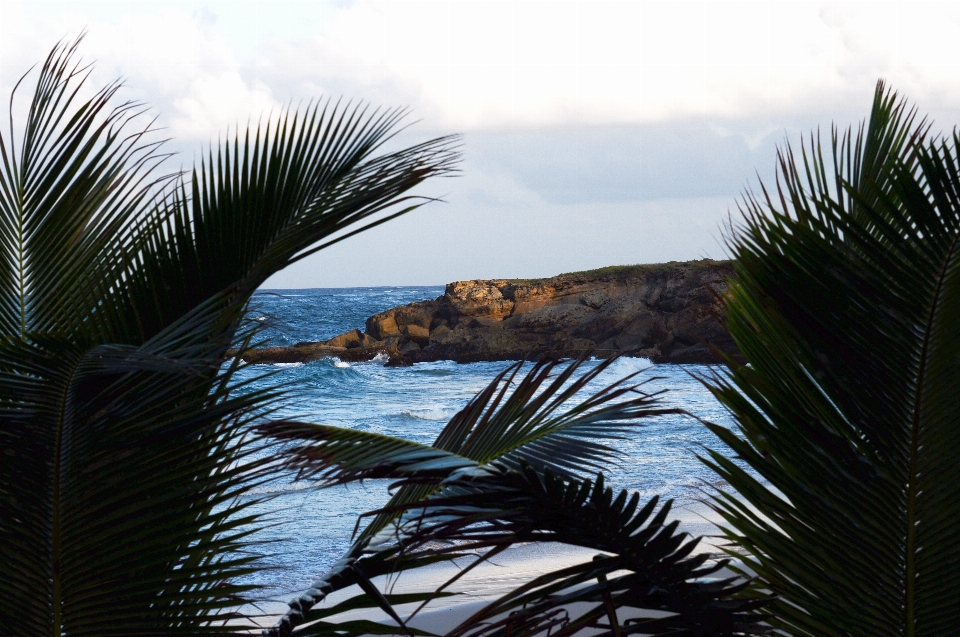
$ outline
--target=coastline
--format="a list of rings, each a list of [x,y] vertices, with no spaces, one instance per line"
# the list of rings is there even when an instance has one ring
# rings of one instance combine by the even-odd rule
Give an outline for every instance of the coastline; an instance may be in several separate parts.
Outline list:
[[[404,366],[419,362],[450,360],[460,363],[533,359],[552,353],[570,357],[589,355],[605,358],[621,355],[646,358],[656,363],[721,363],[721,354],[739,355],[721,320],[722,298],[733,272],[730,262],[707,260],[613,267],[534,280],[499,279],[459,281],[448,284],[440,297],[393,307],[367,317],[363,329],[356,328],[324,341],[302,341],[289,346],[255,348],[241,354],[245,363],[303,363],[334,356],[345,362],[365,361],[386,356],[388,366]]]
[[[497,557],[473,569],[448,589],[457,595],[432,601],[412,619],[409,626],[437,634],[444,634],[492,601],[541,574],[591,560],[597,551],[554,543],[532,543],[512,547]],[[703,503],[692,503],[673,507],[669,519],[680,521],[679,529],[693,536],[703,536],[692,555],[707,553],[719,559],[723,556],[719,547],[723,540],[716,536],[719,516]],[[458,563],[443,562],[403,574],[400,578],[389,582],[383,576],[372,579],[378,588],[396,593],[410,593],[434,590],[447,581],[468,563],[462,558]],[[359,609],[334,615],[330,620],[340,622],[361,619],[392,625],[397,624],[379,609]],[[273,626],[287,609],[287,604],[279,601],[261,604],[257,607],[264,614],[256,621],[261,628]],[[328,596],[318,607],[330,607],[360,592],[359,587],[354,586]],[[394,607],[405,622],[420,604],[414,603]],[[584,612],[589,604],[573,604],[568,610],[572,618]],[[733,571],[724,569],[714,577],[734,577]],[[641,616],[657,611],[640,611],[635,614],[624,614],[622,618]],[[585,636],[597,631],[582,631]]]

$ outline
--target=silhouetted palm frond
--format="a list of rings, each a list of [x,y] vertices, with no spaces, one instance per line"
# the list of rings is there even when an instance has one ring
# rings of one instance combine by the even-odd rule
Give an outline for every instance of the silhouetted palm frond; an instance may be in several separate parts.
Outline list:
[[[880,83],[869,125],[855,137],[834,135],[832,165],[813,140],[801,162],[788,150],[782,153],[777,193],[762,199],[747,197],[745,222],[732,239],[736,275],[726,302],[726,323],[748,365],[728,361],[729,372],[708,377],[707,384],[736,418],[736,433],[712,424],[711,429],[754,471],[750,473],[721,453],[711,452],[709,462],[731,486],[716,502],[728,525],[727,535],[747,552],[745,563],[758,576],[756,586],[777,595],[772,624],[790,635],[957,635],[956,591],[960,590],[960,549],[955,526],[960,517],[960,265],[960,138],[927,141],[928,126]]]
[[[112,106],[119,84],[112,84],[83,99],[87,71],[77,63],[75,43],[56,46],[40,71],[23,132],[0,136],[0,562],[0,624],[5,634],[134,635],[236,633],[241,628],[233,611],[252,589],[232,582],[255,568],[256,556],[247,539],[258,526],[251,510],[256,498],[237,499],[263,480],[266,464],[251,454],[266,442],[252,434],[249,424],[279,396],[274,389],[239,392],[228,350],[253,337],[242,321],[251,294],[270,274],[321,247],[425,202],[406,193],[429,176],[450,174],[458,158],[455,138],[441,138],[389,153],[381,147],[396,131],[403,113],[321,102],[302,111],[282,113],[277,122],[237,138],[209,157],[191,177],[158,174],[156,167],[163,157],[148,125],[137,127],[142,107],[129,103]]]
[[[362,432],[290,422],[265,423],[261,430],[282,440],[305,443],[286,449],[287,466],[331,484],[363,478],[392,478],[401,486],[383,509],[371,513],[374,519],[343,559],[298,600],[270,635],[320,635],[333,628],[325,623],[314,629],[311,622],[329,613],[315,605],[330,593],[358,583],[371,588],[370,577],[386,572],[400,573],[418,568],[421,560],[453,559],[483,548],[498,553],[516,542],[554,541],[611,552],[615,555],[557,573],[546,574],[502,599],[471,619],[460,632],[468,632],[496,615],[527,606],[510,620],[512,634],[536,633],[546,615],[561,605],[583,600],[601,601],[582,622],[590,623],[607,613],[608,606],[684,609],[681,619],[631,624],[629,631],[661,634],[699,626],[709,634],[745,634],[761,628],[756,617],[745,613],[759,604],[754,600],[735,602],[730,598],[743,587],[728,580],[697,582],[723,565],[704,566],[706,556],[688,557],[697,542],[684,542],[684,535],[675,533],[677,523],[665,524],[669,504],[651,518],[657,499],[638,511],[638,498],[621,493],[615,500],[600,478],[596,484],[582,476],[616,455],[603,439],[618,439],[641,418],[679,412],[662,406],[629,376],[577,401],[577,397],[613,363],[611,359],[578,376],[585,359],[559,367],[556,360],[544,359],[517,380],[524,363],[510,366],[453,417],[432,447]],[[485,622],[481,633],[503,630],[503,621]],[[388,605],[367,597],[367,605],[392,612]],[[453,541],[445,549],[429,548],[434,540]],[[611,576],[624,568],[633,569],[630,576]],[[610,580],[569,590],[610,575]]]
[[[638,494],[617,493],[604,485],[602,473],[595,482],[588,479],[565,479],[527,467],[517,470],[495,465],[480,469],[454,472],[437,495],[421,503],[391,508],[384,513],[405,514],[392,544],[355,555],[350,564],[350,579],[324,580],[307,595],[318,602],[325,584],[329,592],[385,572],[407,572],[438,559],[467,558],[471,563],[439,590],[422,598],[424,605],[473,568],[517,543],[556,542],[601,551],[594,559],[539,576],[480,609],[447,634],[451,637],[478,637],[482,635],[536,635],[550,625],[552,635],[572,635],[582,630],[599,629],[618,634],[678,635],[749,635],[767,633],[763,613],[756,612],[768,602],[764,597],[744,597],[745,579],[718,575],[727,562],[709,562],[709,554],[692,555],[698,540],[677,532],[677,521],[667,523],[671,502],[657,509],[657,497],[640,508]],[[404,634],[406,626],[357,624],[313,621],[334,615],[336,607],[308,609],[297,602],[292,613],[301,621],[287,621],[269,634],[325,635]],[[349,598],[352,606],[372,608],[378,605],[365,594]],[[563,610],[582,602],[588,606],[572,618]],[[566,616],[558,622],[558,611]],[[292,631],[302,621],[303,628]]]
[[[522,464],[549,468],[557,474],[572,476],[598,470],[617,455],[617,451],[602,441],[621,439],[639,418],[680,412],[657,404],[656,395],[643,392],[642,383],[633,383],[634,373],[579,400],[573,400],[613,364],[614,359],[605,360],[578,377],[586,357],[562,366],[559,359],[548,357],[533,365],[524,376],[517,378],[525,365],[522,361],[509,366],[448,422],[432,446],[423,445],[388,436],[316,424],[285,421],[266,423],[259,428],[264,434],[286,442],[299,441],[306,443],[288,448],[283,454],[285,467],[299,471],[302,477],[320,477],[327,485],[379,477],[399,478],[403,472],[425,478],[428,471],[441,478],[466,465],[480,465],[496,460],[507,466],[518,467]],[[405,496],[402,488],[390,505],[399,504]],[[383,526],[375,523],[367,533],[377,533]]]
[[[667,522],[671,501],[657,509],[657,496],[641,507],[639,495],[607,488],[601,473],[595,479],[565,479],[527,467],[517,470],[495,465],[486,471],[451,476],[442,492],[419,507],[411,507],[399,535],[408,546],[437,546],[432,541],[442,540],[441,548],[422,548],[416,553],[424,557],[471,551],[491,551],[495,554],[518,542],[556,542],[600,551],[593,560],[542,575],[493,602],[469,618],[448,635],[452,637],[506,634],[515,635],[536,635],[544,619],[557,609],[580,601],[593,604],[584,614],[551,634],[568,635],[590,626],[617,624],[621,633],[723,635],[761,634],[765,629],[758,614],[749,612],[762,607],[762,599],[732,599],[746,584],[737,577],[713,577],[726,566],[726,562],[708,563],[709,553],[691,554],[699,541],[677,531],[678,521]],[[661,615],[623,620],[626,609],[660,610]]]

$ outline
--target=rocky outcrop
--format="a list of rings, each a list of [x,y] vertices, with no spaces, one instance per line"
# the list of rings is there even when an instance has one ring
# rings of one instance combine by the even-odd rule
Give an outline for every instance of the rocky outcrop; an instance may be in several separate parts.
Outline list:
[[[600,357],[618,354],[647,357],[655,362],[684,363],[718,362],[706,343],[735,354],[735,346],[717,317],[722,307],[718,297],[726,292],[726,278],[733,275],[729,262],[704,261],[613,267],[537,280],[479,280],[448,283],[443,297],[396,307],[368,318],[363,331],[356,329],[323,342],[253,350],[243,357],[248,362],[303,362],[333,355],[345,360],[367,360],[386,353],[392,365],[446,359],[461,362],[534,358],[552,351],[574,356],[589,351]]]

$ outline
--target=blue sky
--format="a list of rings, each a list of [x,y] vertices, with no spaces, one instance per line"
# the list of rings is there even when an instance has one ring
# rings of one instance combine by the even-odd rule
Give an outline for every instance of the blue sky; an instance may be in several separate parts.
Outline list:
[[[876,80],[884,76],[948,131],[957,122],[960,103],[960,9],[951,3],[509,2],[408,2],[404,0],[341,2],[179,2],[9,1],[0,2],[0,89],[3,93],[58,40],[87,30],[82,55],[97,62],[96,80],[126,78],[125,96],[151,103],[159,122],[177,140],[178,165],[190,165],[197,149],[269,110],[324,95],[342,95],[388,106],[410,106],[419,122],[406,136],[411,141],[440,133],[463,132],[466,150],[462,176],[425,185],[421,193],[445,200],[312,257],[271,279],[271,287],[437,284],[466,278],[533,277],[614,264],[658,262],[724,255],[721,226],[736,215],[736,199],[745,188],[771,178],[777,143],[833,121],[845,126],[866,115]]]

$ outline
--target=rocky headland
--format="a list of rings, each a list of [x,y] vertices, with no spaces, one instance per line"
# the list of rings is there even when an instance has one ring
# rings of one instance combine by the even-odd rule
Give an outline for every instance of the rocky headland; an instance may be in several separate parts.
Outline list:
[[[484,280],[460,281],[448,284],[442,297],[393,308],[367,318],[364,330],[356,329],[322,342],[303,342],[287,347],[272,347],[249,350],[242,358],[249,363],[277,363],[306,362],[332,356],[351,361],[366,360],[385,354],[390,365],[405,365],[423,361],[452,360],[459,362],[530,359],[555,351],[572,357],[591,350],[596,356],[624,355],[646,357],[657,363],[710,363],[718,361],[706,343],[735,354],[736,348],[718,317],[721,307],[718,297],[726,292],[726,279],[733,274],[730,262],[703,260],[661,264],[611,267],[535,280]]]

